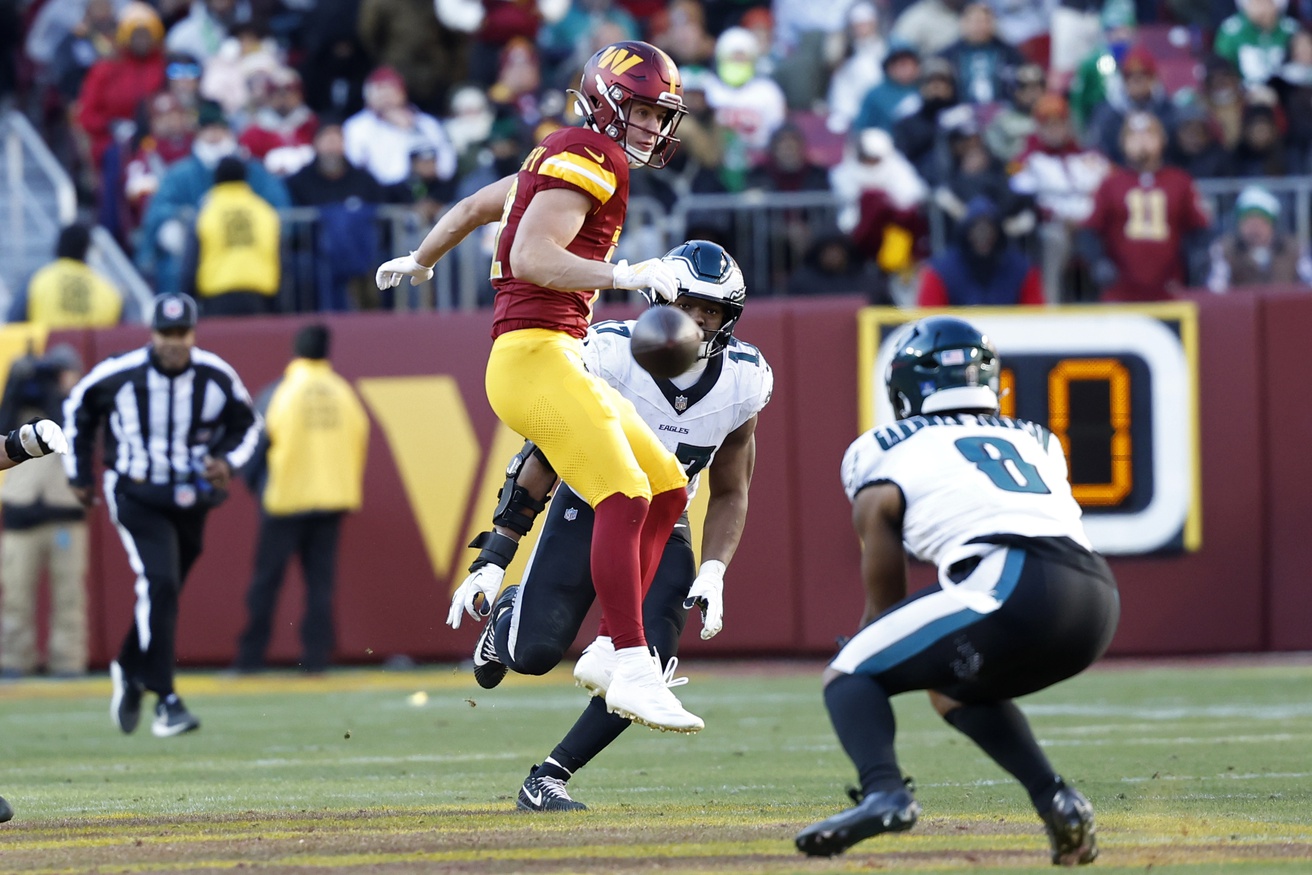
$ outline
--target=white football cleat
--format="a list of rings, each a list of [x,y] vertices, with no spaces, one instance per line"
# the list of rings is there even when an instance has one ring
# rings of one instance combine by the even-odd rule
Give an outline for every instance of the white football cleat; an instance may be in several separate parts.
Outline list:
[[[585,648],[575,666],[573,673],[577,685],[586,689],[590,696],[605,696],[610,685],[616,666],[616,653],[610,636],[599,636]]]
[[[697,716],[685,710],[680,702],[668,689],[657,657],[645,647],[624,648],[616,651],[616,667],[605,698],[607,710],[638,723],[660,730],[692,733],[704,729],[704,722]]]

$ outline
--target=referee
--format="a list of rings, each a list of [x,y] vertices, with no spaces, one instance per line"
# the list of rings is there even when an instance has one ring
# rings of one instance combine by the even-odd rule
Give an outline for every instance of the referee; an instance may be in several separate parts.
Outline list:
[[[146,347],[101,361],[74,388],[64,406],[65,428],[70,447],[65,464],[74,493],[85,507],[94,504],[93,455],[97,432],[104,423],[104,495],[136,578],[134,620],[110,669],[113,686],[111,717],[124,734],[136,730],[144,691],[158,695],[152,733],[163,738],[199,728],[199,720],[189,713],[174,689],[175,640],[180,590],[200,552],[207,512],[225,497],[232,471],[249,461],[262,427],[248,394],[236,372],[220,357],[195,347],[196,303],[186,295],[166,294],[154,299],[151,342]]]

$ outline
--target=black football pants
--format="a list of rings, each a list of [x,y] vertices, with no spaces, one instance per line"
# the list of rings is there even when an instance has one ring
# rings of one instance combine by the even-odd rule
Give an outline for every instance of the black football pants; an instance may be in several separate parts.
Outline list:
[[[207,507],[161,509],[117,490],[114,495],[111,513],[136,576],[134,622],[124,639],[117,658],[126,676],[162,696],[173,692],[176,655],[176,631],[180,593],[188,573],[201,553]]]

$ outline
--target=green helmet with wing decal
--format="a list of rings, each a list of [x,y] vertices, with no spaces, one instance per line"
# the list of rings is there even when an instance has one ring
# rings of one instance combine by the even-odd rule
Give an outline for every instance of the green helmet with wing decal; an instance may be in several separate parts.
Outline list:
[[[893,347],[885,378],[889,398],[898,420],[918,415],[951,411],[986,411],[996,413],[999,407],[998,388],[1000,365],[997,353],[991,340],[971,324],[961,319],[948,316],[931,316],[896,329],[888,341]]]

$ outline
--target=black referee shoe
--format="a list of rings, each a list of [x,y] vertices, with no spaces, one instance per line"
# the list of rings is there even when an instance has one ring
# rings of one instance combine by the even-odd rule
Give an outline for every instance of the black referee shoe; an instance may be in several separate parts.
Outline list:
[[[136,680],[127,676],[118,661],[112,661],[109,666],[113,689],[110,708],[111,717],[116,726],[125,734],[131,734],[137,727],[140,719],[141,703],[143,692]]]
[[[188,711],[180,698],[174,693],[160,699],[156,707],[156,717],[151,726],[152,734],[158,737],[170,737],[198,729],[201,721]]]

